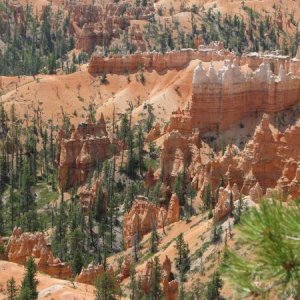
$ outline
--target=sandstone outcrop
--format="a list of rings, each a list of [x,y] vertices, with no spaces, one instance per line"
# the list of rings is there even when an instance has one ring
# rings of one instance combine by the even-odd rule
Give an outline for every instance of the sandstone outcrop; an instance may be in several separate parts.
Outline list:
[[[70,278],[72,274],[70,267],[66,264],[61,262],[58,258],[54,258],[50,248],[50,246],[48,246],[43,233],[39,232],[35,233],[22,233],[22,230],[19,228],[15,228],[9,240],[7,248],[7,255],[9,261],[21,264],[25,264],[29,257],[33,257],[36,261],[38,270],[46,273],[52,276],[65,279]]]
[[[126,255],[121,265],[120,271],[117,277],[118,278],[120,282],[129,277],[130,275],[131,267],[132,263],[130,255]]]
[[[167,210],[164,206],[159,207],[149,201],[145,197],[141,196],[137,197],[134,202],[131,209],[124,217],[124,239],[125,247],[127,248],[132,246],[135,239],[141,240],[144,235],[150,232],[154,228],[161,228],[177,221],[179,221],[179,208],[180,210],[179,201],[177,195],[173,194],[170,201]]]
[[[162,270],[162,275],[161,282],[163,290],[164,298],[164,299],[169,300],[175,300],[177,299],[179,283],[175,280],[174,275],[171,271],[171,263],[170,259],[166,256],[165,260],[161,266]],[[148,260],[145,267],[142,271],[138,273],[138,278],[140,279],[141,285],[141,289],[142,289],[144,293],[148,294],[150,291],[151,281],[151,274],[153,270],[153,264],[154,266],[153,260]]]
[[[171,271],[171,269],[172,265],[170,260],[167,255],[162,265],[163,279],[162,277],[163,291],[166,300],[176,300],[178,295],[179,285],[178,281],[175,280],[174,275]]]
[[[298,163],[300,156],[299,144],[298,140],[300,133],[300,125],[299,120],[295,125],[290,127],[281,133],[271,124],[269,115],[264,115],[260,124],[257,128],[254,134],[253,139],[248,142],[243,150],[230,151],[226,151],[223,156],[215,158],[205,165],[201,167],[198,173],[199,190],[204,190],[204,184],[210,182],[213,191],[217,188],[221,177],[230,184],[235,183],[243,195],[249,195],[254,202],[258,202],[266,193],[268,197],[274,196],[278,196],[284,200],[289,199],[295,199],[299,194],[299,168]],[[230,145],[228,149],[233,148]]]
[[[218,200],[216,205],[214,209],[214,216],[217,222],[221,220],[231,213],[234,208],[234,201],[238,200],[240,196],[237,185],[235,183],[231,189],[230,185],[228,185],[225,189],[222,187],[219,188]]]
[[[212,63],[208,70],[204,69],[201,63],[196,67],[193,77],[192,97],[190,111],[192,119],[192,126],[199,129],[201,134],[210,131],[219,132],[228,129],[231,125],[235,124],[246,117],[259,112],[272,113],[279,112],[292,107],[297,103],[300,95],[300,78],[294,77],[287,73],[283,65],[282,65],[277,76],[272,71],[269,63],[263,62],[251,75],[243,73],[236,61],[225,60],[223,68],[217,72]]]
[[[94,284],[95,281],[97,277],[101,276],[104,272],[104,267],[102,266],[103,265],[90,263],[87,268],[82,268],[81,273],[76,276],[75,281],[80,283],[89,284]]]
[[[138,24],[131,25],[130,21],[135,19],[142,20],[148,20],[152,15],[154,11],[154,7],[152,3],[149,3],[145,6],[133,6],[127,1],[117,2],[109,1],[102,5],[96,4],[91,5],[81,4],[75,4],[71,3],[68,7],[71,21],[71,31],[73,30],[76,35],[76,48],[84,51],[88,53],[92,53],[96,45],[102,46],[104,45],[108,47],[114,39],[119,39],[122,32],[126,30],[128,31],[132,41],[138,50],[145,50],[142,34]]]
[[[158,122],[149,132],[147,136],[146,135],[146,140],[147,142],[151,142],[155,140],[161,136],[162,134],[160,129],[160,125]]]
[[[190,166],[194,169],[201,163],[201,159],[199,155],[199,134],[195,133],[189,136],[185,134],[181,133],[177,130],[173,130],[165,135],[165,138],[162,147],[160,158],[161,174],[163,181],[169,185],[173,184],[174,180],[180,172],[183,172],[184,168]],[[192,172],[192,170],[189,171]]]
[[[106,127],[104,119],[102,115],[100,120],[96,124],[88,123],[81,123],[75,130],[73,126],[70,134],[62,132],[58,135],[59,152],[58,157],[59,187],[62,189],[67,189],[74,186],[79,186],[86,182],[88,177],[97,166],[100,163],[109,157],[109,151],[110,141],[107,135]]]
[[[93,180],[91,184],[86,184],[82,186],[79,187],[77,191],[77,195],[79,196],[80,200],[81,207],[85,210],[88,210],[95,205],[97,198],[98,196],[100,200],[98,207],[95,207],[95,210],[100,210],[96,213],[105,214],[107,210],[107,193],[105,192],[101,189],[102,184],[102,180],[103,179],[99,178],[95,180]]]
[[[108,57],[104,57],[99,54],[94,53],[89,64],[88,71],[92,74],[99,74],[103,73],[116,74],[124,74],[127,72],[133,73],[139,71],[142,65],[144,70],[150,71],[154,70],[159,73],[174,69],[181,69],[187,66],[190,61],[197,59],[208,62],[212,60],[218,61],[223,60],[227,57],[231,59],[232,55],[229,51],[207,47],[199,50],[185,49],[178,51],[173,51],[163,54],[155,52],[145,53],[136,53],[129,55],[122,56],[120,55],[116,55]]]

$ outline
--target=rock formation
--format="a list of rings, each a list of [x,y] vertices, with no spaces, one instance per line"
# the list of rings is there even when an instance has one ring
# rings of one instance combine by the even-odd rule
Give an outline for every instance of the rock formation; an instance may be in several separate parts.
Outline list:
[[[227,57],[232,57],[232,54],[228,51],[208,47],[203,49],[196,50],[190,49],[185,49],[178,51],[173,51],[163,54],[155,52],[147,53],[136,53],[124,56],[118,55],[107,57],[94,53],[89,64],[88,71],[92,74],[110,73],[111,74],[124,74],[129,71],[130,73],[139,71],[141,65],[146,70],[154,70],[159,73],[173,69],[183,69],[191,61],[197,59],[204,61],[219,60],[223,60]]]
[[[144,235],[150,232],[154,228],[161,228],[179,220],[179,201],[177,195],[173,193],[167,210],[164,206],[159,207],[147,200],[147,198],[140,196],[136,198],[132,206],[130,211],[124,216],[124,242],[126,248],[131,247],[133,244],[135,239],[141,240]]]
[[[218,73],[212,63],[208,70],[204,69],[201,63],[196,67],[193,77],[193,82],[191,106],[190,110],[193,128],[199,129],[201,134],[210,131],[219,132],[228,129],[231,125],[235,124],[244,118],[258,112],[274,113],[279,112],[292,107],[297,103],[300,95],[300,78],[294,77],[286,73],[285,69],[282,64],[278,75],[274,75],[270,67],[269,63],[262,63],[251,75],[243,73],[239,65],[234,61],[225,60],[223,68]]]
[[[153,3],[148,2],[146,6],[132,6],[130,2],[126,1],[119,2],[107,1],[106,3],[101,5],[97,4],[88,5],[83,3],[77,4],[72,3],[67,4],[71,22],[71,31],[75,32],[76,36],[76,48],[84,51],[88,53],[92,53],[96,45],[103,46],[109,46],[114,39],[119,39],[122,32],[126,30],[128,31],[132,41],[138,50],[145,50],[143,36],[138,24],[131,25],[130,21],[135,19],[142,20],[146,20],[150,19],[154,11],[154,7]]]
[[[59,150],[58,158],[59,178],[59,187],[62,189],[66,189],[76,185],[79,186],[86,182],[88,177],[98,164],[109,157],[109,151],[110,141],[107,135],[106,127],[104,119],[102,115],[100,120],[96,124],[88,123],[80,123],[76,130],[73,127],[69,135],[63,132],[61,132],[58,138]]]
[[[179,132],[177,129],[166,134],[162,147],[161,152],[160,158],[161,174],[163,181],[170,185],[171,185],[178,174],[184,170],[184,167],[192,165],[194,169],[198,166],[201,161],[199,154],[199,135],[196,133],[190,136]]]
[[[204,184],[210,183],[213,191],[217,188],[221,177],[230,184],[236,183],[235,190],[241,190],[241,194],[245,195],[249,195],[254,202],[258,202],[266,193],[268,197],[275,196],[280,196],[283,200],[290,199],[294,199],[300,194],[299,185],[299,168],[298,163],[300,156],[299,144],[298,140],[300,133],[300,125],[299,121],[293,126],[281,133],[271,124],[269,115],[264,115],[260,124],[253,135],[253,139],[248,142],[242,151],[237,150],[233,151],[233,146],[228,147],[223,156],[216,157],[198,170],[197,175],[199,185],[198,189],[204,191]],[[223,200],[228,198],[226,194]],[[225,202],[221,200],[220,205]],[[226,192],[222,191],[221,195]]]
[[[120,282],[129,277],[130,275],[131,267],[132,263],[130,255],[126,255],[121,265],[120,271],[117,277],[118,278]]]
[[[162,269],[162,277],[161,282],[163,290],[164,298],[164,299],[169,300],[175,300],[177,299],[179,283],[175,279],[173,274],[171,271],[171,262],[167,255],[161,267]],[[148,294],[150,290],[151,280],[150,282],[151,277],[151,273],[153,269],[153,260],[148,260],[145,267],[142,271],[139,272],[138,276],[140,279],[141,285],[141,289],[142,289],[144,293]]]
[[[214,216],[217,222],[221,220],[231,213],[234,208],[234,202],[238,200],[240,197],[240,192],[239,192],[237,184],[235,183],[232,188],[228,183],[228,185],[225,189],[222,187],[219,188],[218,195],[218,199],[216,205],[214,209]]]
[[[47,244],[43,233],[39,232],[35,233],[22,233],[22,230],[19,228],[15,228],[9,240],[7,248],[7,252],[8,260],[17,263],[21,264],[25,264],[29,257],[34,257],[36,261],[38,270],[46,273],[52,276],[65,279],[70,278],[72,274],[69,266],[61,262],[58,258],[54,258],[50,248]]]
[[[170,260],[167,255],[162,265],[163,279],[162,277],[163,291],[166,300],[176,300],[177,298],[178,293],[179,285],[178,281],[175,280],[174,275],[171,271],[171,269],[172,265]]]
[[[94,284],[95,281],[97,277],[101,276],[104,272],[104,268],[102,265],[90,263],[87,268],[82,268],[81,273],[76,276],[75,281],[81,283],[90,284]]]

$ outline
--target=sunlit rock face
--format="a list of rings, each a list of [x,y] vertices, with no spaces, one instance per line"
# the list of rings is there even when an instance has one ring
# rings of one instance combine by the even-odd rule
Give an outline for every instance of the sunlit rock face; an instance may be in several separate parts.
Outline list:
[[[60,261],[60,259],[54,257],[50,248],[47,244],[44,234],[42,232],[30,233],[22,233],[22,230],[19,228],[15,228],[9,240],[7,248],[7,256],[9,261],[21,264],[25,264],[29,257],[33,257],[36,261],[38,270],[46,273],[54,277],[66,279],[70,278],[72,274],[70,267],[66,264]]]
[[[147,200],[147,198],[140,196],[136,198],[133,204],[131,209],[124,217],[124,242],[126,248],[133,246],[135,239],[141,240],[144,235],[152,231],[153,228],[161,228],[165,226],[169,225],[175,222],[179,221],[179,210],[180,212],[179,200],[176,194],[172,194],[169,204],[167,208],[163,207],[164,206],[159,207],[153,203]]]
[[[275,113],[289,108],[296,104],[299,99],[300,93],[300,78],[294,77],[290,74],[287,74],[283,64],[279,68],[278,75],[275,75],[272,71],[269,63],[264,62],[251,74],[244,74],[236,61],[225,60],[222,68],[217,72],[212,63],[207,71],[201,63],[195,68],[193,77],[192,88],[192,98],[190,112],[192,118],[191,122],[193,128],[198,128],[202,134],[208,131],[224,131],[244,118],[258,112]]]
[[[74,186],[79,186],[85,183],[88,177],[91,173],[99,164],[109,157],[109,151],[110,141],[107,134],[105,122],[102,114],[100,120],[96,123],[81,123],[76,129],[72,128],[71,136],[66,136],[65,133],[61,132],[58,137],[59,151],[58,158],[59,180],[59,187],[62,189],[67,189]]]

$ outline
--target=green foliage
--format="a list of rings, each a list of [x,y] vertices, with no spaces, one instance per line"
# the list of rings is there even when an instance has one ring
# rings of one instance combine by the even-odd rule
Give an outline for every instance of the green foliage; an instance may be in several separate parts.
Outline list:
[[[177,257],[175,258],[176,266],[180,273],[181,281],[183,281],[185,273],[190,269],[190,259],[189,255],[190,251],[188,245],[188,243],[185,243],[182,232],[176,239],[176,243]]]
[[[160,284],[161,280],[161,270],[159,260],[160,259],[156,256],[153,261],[153,266],[151,270],[150,279],[150,287],[149,298],[152,300],[158,300],[162,299],[162,292]]]
[[[7,281],[7,299],[10,300],[16,300],[17,298],[17,293],[18,289],[17,288],[15,279],[13,277]]]
[[[4,13],[9,21],[9,25],[7,29],[0,32],[0,39],[3,40],[7,47],[0,54],[0,75],[35,75],[43,71],[50,74],[56,73],[57,61],[66,59],[66,53],[74,48],[74,44],[73,37],[69,35],[67,28],[68,17],[63,15],[60,11],[53,13],[50,6],[46,6],[41,16],[36,15],[31,5],[27,4],[24,9],[24,30],[22,30],[18,23],[18,19],[14,17],[14,10],[8,6]]]
[[[206,299],[209,300],[215,300],[217,299],[220,300],[224,298],[220,296],[220,289],[222,288],[223,284],[222,280],[221,280],[219,272],[215,272],[211,280],[208,284],[207,286]]]
[[[96,279],[95,285],[96,289],[95,296],[96,296],[95,300],[114,300],[119,298],[117,297],[121,295],[121,291],[118,285],[118,283],[116,279],[113,273],[112,275],[109,271],[105,271],[101,276]]]
[[[248,295],[260,295],[266,298],[274,297],[275,298],[281,297],[285,299],[299,295],[300,269],[299,251],[300,239],[300,226],[299,222],[300,214],[300,208],[298,204],[294,203],[290,206],[285,206],[281,203],[275,202],[263,201],[258,208],[253,208],[247,213],[243,214],[239,228],[240,245],[245,246],[252,255],[240,255],[236,252],[227,251],[222,269],[224,277],[228,278],[237,293],[241,297],[245,297]]]
[[[205,186],[204,191],[204,196],[203,200],[204,204],[204,208],[207,210],[211,208],[212,208],[212,202],[211,187],[209,183]]]
[[[27,262],[25,268],[26,269],[24,278],[23,279],[20,290],[19,300],[32,300],[37,299],[38,296],[37,287],[38,282],[36,278],[37,268],[36,270],[36,265],[33,258],[31,257],[30,257]]]
[[[276,50],[281,49],[288,53],[294,51],[294,37],[285,32],[276,21],[276,17],[272,19],[269,15],[263,16],[251,8],[244,6],[243,8],[248,14],[248,18],[244,18],[237,15],[223,15],[218,11],[211,9],[205,12],[201,29],[202,35],[206,43],[214,41],[223,41],[225,48],[235,51],[237,53],[241,54],[247,51],[257,51]],[[287,39],[289,41],[290,49],[287,45]],[[282,45],[281,40],[285,41]]]
[[[175,180],[173,189],[174,191],[177,195],[179,199],[180,204],[181,206],[185,204],[185,177],[183,172],[180,172],[176,178]]]
[[[159,237],[157,231],[155,227],[152,230],[150,238],[150,253],[154,254],[155,253],[157,252],[158,248]]]
[[[213,243],[217,243],[221,241],[222,239],[222,233],[223,231],[221,226],[219,225],[214,225],[212,229],[211,238],[211,242]]]

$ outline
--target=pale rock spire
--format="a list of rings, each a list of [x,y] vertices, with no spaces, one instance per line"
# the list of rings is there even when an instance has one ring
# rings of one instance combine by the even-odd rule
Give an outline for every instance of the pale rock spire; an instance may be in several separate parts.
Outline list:
[[[280,81],[285,81],[287,77],[285,69],[283,65],[284,64],[281,64],[279,70],[279,77]]]
[[[208,75],[210,82],[214,83],[218,83],[219,81],[217,73],[212,62],[211,63],[208,71]]]
[[[193,88],[197,88],[201,83],[204,83],[208,81],[208,78],[206,74],[206,70],[203,67],[202,62],[200,62],[196,68],[195,68],[193,76]]]

